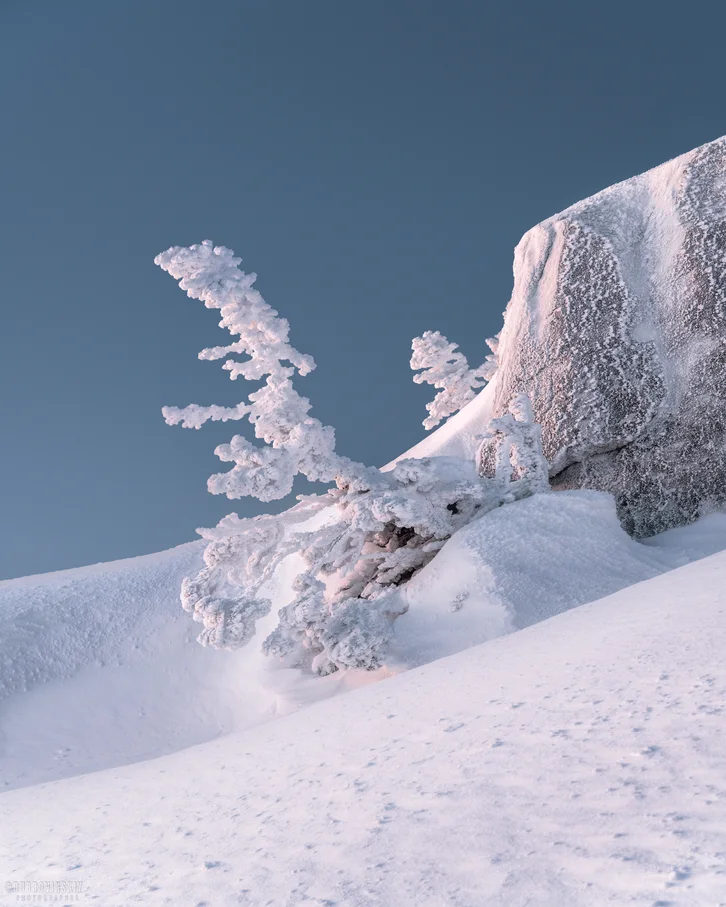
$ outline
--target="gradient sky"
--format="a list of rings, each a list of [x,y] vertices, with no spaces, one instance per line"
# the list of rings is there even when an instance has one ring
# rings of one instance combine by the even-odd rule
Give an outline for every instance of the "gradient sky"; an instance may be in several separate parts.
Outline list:
[[[408,364],[412,336],[439,328],[478,364],[486,353],[484,338],[498,331],[511,287],[512,250],[524,230],[579,199],[726,133],[723,59],[726,7],[723,3],[431,2],[424,0],[280,0],[106,0],[0,1],[2,343],[0,358],[2,405],[0,578],[23,575],[160,550],[191,539],[198,525],[213,525],[226,512],[257,513],[263,505],[209,496],[205,478],[219,466],[212,449],[235,431],[228,423],[193,432],[163,424],[162,404],[235,403],[246,391],[215,364],[196,360],[198,349],[225,341],[215,314],[185,296],[152,261],[167,246],[211,239],[241,254],[267,301],[290,319],[292,344],[317,358],[318,371],[297,383],[320,419],[336,426],[339,452],[380,465],[420,439],[430,388],[413,385]]]

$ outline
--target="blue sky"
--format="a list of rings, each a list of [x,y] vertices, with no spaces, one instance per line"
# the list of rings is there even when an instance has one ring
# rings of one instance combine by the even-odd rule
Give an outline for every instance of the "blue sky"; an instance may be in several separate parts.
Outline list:
[[[525,229],[577,200],[726,132],[722,46],[726,11],[721,3],[635,4],[428,2],[264,2],[161,0],[0,2],[0,91],[2,109],[0,245],[3,269],[0,381],[4,431],[0,457],[0,498],[3,508],[0,578],[147,553],[189,540],[231,510],[253,515],[262,505],[208,496],[205,478],[219,466],[212,449],[232,433],[228,424],[191,432],[163,425],[162,404],[234,403],[246,392],[215,364],[196,361],[197,350],[225,341],[214,314],[187,298],[152,261],[167,246],[213,239],[240,254],[266,299],[291,321],[293,345],[317,358],[318,370],[299,384],[320,419],[336,427],[340,452],[379,465],[419,440],[430,388],[413,385],[408,364],[411,337],[428,329],[441,329],[477,364],[485,354],[484,338],[497,331],[510,292],[512,249]]]

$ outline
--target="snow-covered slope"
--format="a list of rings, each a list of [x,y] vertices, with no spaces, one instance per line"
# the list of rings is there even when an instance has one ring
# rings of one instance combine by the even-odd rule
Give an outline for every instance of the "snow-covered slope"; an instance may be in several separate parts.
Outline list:
[[[612,496],[594,491],[574,491],[534,496],[492,512],[464,527],[449,540],[437,557],[404,587],[409,610],[397,620],[388,664],[408,667],[419,665],[522,628],[704,556],[726,548],[726,514],[712,514],[693,525],[656,536],[646,545],[632,539],[621,529]]]
[[[0,583],[0,780],[5,790],[159,756],[295,710],[310,703],[484,642],[726,547],[726,515],[713,515],[700,523],[653,539],[648,547],[631,539],[620,528],[611,496],[596,492],[575,491],[537,496],[496,510],[455,534],[436,557],[405,589],[408,612],[397,620],[387,666],[378,672],[342,672],[323,678],[312,677],[261,654],[259,645],[276,623],[276,610],[289,601],[292,576],[280,575],[271,593],[275,608],[258,626],[256,638],[244,649],[229,653],[203,648],[193,641],[199,628],[181,608],[178,595],[182,577],[199,569],[202,543],[194,543],[157,555]]]
[[[726,554],[718,554],[505,637],[263,726],[150,762],[4,794],[0,799],[4,880],[76,880],[83,883],[89,903],[164,905],[296,905],[457,907],[583,907],[618,904],[708,907],[726,903],[726,861],[723,836],[726,819],[726,667]]]
[[[448,419],[444,424],[389,464],[384,469],[390,468],[394,463],[406,458],[421,458],[431,456],[454,456],[472,460],[476,450],[482,439],[482,434],[492,416],[497,379],[496,374],[486,387],[467,405],[459,412]]]
[[[217,653],[195,643],[196,628],[178,602],[181,577],[200,568],[203,543],[195,542],[163,553],[0,583],[0,789],[58,778],[159,755],[206,740],[256,720],[267,704],[259,687],[254,690],[254,702],[248,694],[249,659],[246,653]]]

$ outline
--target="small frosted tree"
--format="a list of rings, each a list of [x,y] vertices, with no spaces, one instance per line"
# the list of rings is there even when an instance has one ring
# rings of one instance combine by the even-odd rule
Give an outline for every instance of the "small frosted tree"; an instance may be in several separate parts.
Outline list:
[[[508,411],[501,416],[491,420],[478,450],[476,458],[480,475],[493,478],[503,487],[507,487],[514,499],[549,490],[549,464],[543,453],[541,426],[534,421],[531,403],[527,394],[520,393],[510,400]]]
[[[204,626],[201,643],[231,649],[245,644],[254,633],[256,621],[271,608],[264,589],[283,559],[297,553],[303,560],[293,602],[280,613],[280,624],[265,644],[265,651],[307,662],[322,674],[341,667],[374,667],[380,663],[393,619],[406,607],[394,590],[423,567],[458,526],[464,524],[490,494],[472,464],[446,458],[401,462],[386,474],[336,454],[334,430],[309,415],[310,402],[296,392],[291,380],[296,373],[303,377],[315,367],[313,359],[289,345],[289,323],[267,304],[254,286],[255,277],[239,270],[240,260],[229,250],[206,242],[189,248],[174,247],[156,257],[156,263],[178,280],[188,295],[221,312],[221,325],[236,338],[231,344],[201,351],[200,359],[222,360],[232,379],[264,380],[264,384],[236,406],[164,407],[166,422],[198,429],[206,422],[249,419],[264,445],[259,447],[238,434],[215,450],[220,459],[234,464],[230,471],[210,477],[208,490],[235,498],[251,495],[265,502],[287,496],[297,474],[336,485],[326,496],[312,496],[283,514],[244,520],[231,513],[215,529],[199,531],[208,540],[203,571],[183,582],[182,603]],[[321,509],[332,510],[322,527],[304,532],[304,524]],[[232,357],[246,353],[244,362]]]
[[[414,382],[431,384],[440,391],[426,407],[429,413],[423,424],[426,429],[430,430],[471,401],[494,373],[497,365],[491,355],[478,369],[471,369],[466,358],[458,349],[458,345],[450,342],[438,331],[426,331],[422,336],[414,338],[412,342],[413,353],[410,362],[411,369],[420,372],[414,376]],[[489,340],[493,353],[495,340]]]
[[[284,559],[296,554],[299,564],[292,602],[278,611],[278,625],[263,643],[263,651],[320,674],[346,668],[373,669],[381,665],[395,620],[407,607],[398,590],[433,558],[453,532],[476,516],[528,492],[530,461],[513,455],[530,436],[524,423],[502,422],[500,435],[512,430],[517,434],[506,449],[513,467],[497,469],[493,478],[481,478],[474,462],[448,457],[402,460],[386,473],[337,455],[334,430],[309,415],[310,403],[292,386],[293,375],[305,376],[316,366],[313,359],[289,346],[289,323],[267,304],[254,286],[256,277],[239,270],[240,260],[229,250],[207,242],[187,248],[174,247],[156,257],[156,263],[178,280],[188,295],[221,312],[220,324],[236,338],[231,344],[201,351],[200,359],[223,360],[230,377],[265,382],[237,406],[164,407],[166,422],[198,429],[206,422],[249,419],[263,445],[255,445],[238,434],[215,450],[220,459],[234,464],[229,471],[211,476],[208,490],[234,498],[251,495],[265,502],[287,496],[298,473],[313,481],[335,483],[326,494],[307,497],[280,515],[241,519],[234,513],[222,519],[216,528],[198,530],[208,543],[204,556],[205,568],[182,583],[181,603],[203,626],[199,642],[221,648],[238,648],[253,638],[257,621],[272,608],[267,585]]]

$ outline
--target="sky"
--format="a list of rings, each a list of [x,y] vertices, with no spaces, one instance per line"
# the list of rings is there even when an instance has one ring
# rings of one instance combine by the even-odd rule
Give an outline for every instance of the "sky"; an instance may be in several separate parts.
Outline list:
[[[197,361],[198,350],[226,341],[215,314],[189,298],[152,261],[166,247],[211,239],[236,251],[267,301],[290,320],[292,345],[316,358],[318,370],[297,383],[320,420],[335,426],[340,453],[380,466],[419,440],[432,388],[412,384],[410,339],[426,330],[441,330],[477,365],[487,353],[485,338],[497,332],[512,286],[512,250],[527,228],[586,196],[726,133],[723,63],[726,6],[717,2],[609,4],[395,0],[342,3],[337,0],[149,0],[99,3],[95,0],[0,0],[0,199],[1,320],[0,579],[148,553],[183,543],[230,511],[252,516],[270,506],[208,495],[205,478],[220,467],[212,450],[239,428],[216,424],[195,432],[165,426],[159,411],[164,404],[236,403],[253,387],[230,382],[217,363]]]

